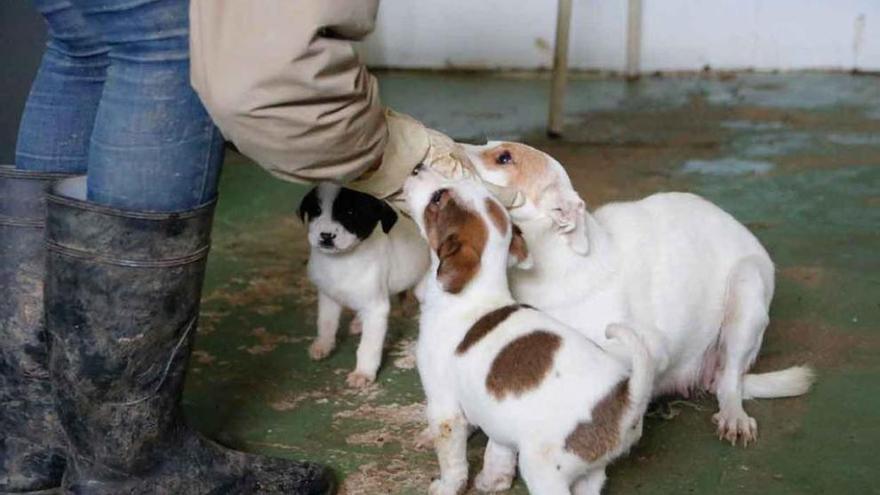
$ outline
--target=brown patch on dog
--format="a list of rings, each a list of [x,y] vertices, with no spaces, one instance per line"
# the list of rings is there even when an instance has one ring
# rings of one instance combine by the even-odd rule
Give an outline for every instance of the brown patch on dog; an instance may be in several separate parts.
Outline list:
[[[508,142],[482,152],[481,157],[487,168],[506,171],[510,181],[508,185],[517,186],[523,190],[546,175],[547,159],[543,152],[524,144]]]
[[[448,440],[452,436],[453,430],[453,425],[451,421],[448,420],[441,423],[438,428],[438,439],[443,440]]]
[[[509,249],[509,254],[515,258],[518,263],[525,261],[528,258],[529,254],[528,248],[521,231],[517,225],[513,224],[513,233]]]
[[[465,353],[473,346],[504,321],[513,313],[522,307],[520,304],[511,304],[511,305],[500,307],[484,315],[480,318],[471,326],[466,334],[457,347],[456,354],[460,355]]]
[[[516,338],[505,346],[494,359],[486,379],[486,386],[488,390],[496,399],[501,400],[508,395],[518,396],[537,387],[541,383],[552,367],[555,354],[561,344],[561,339],[558,335],[542,330],[537,330],[526,335]]]
[[[554,174],[549,171],[547,156],[542,152],[524,144],[508,142],[482,152],[480,156],[486,167],[491,170],[499,170],[505,172],[508,178],[507,186],[521,190],[533,201],[539,203],[542,192],[546,190],[557,180]]]
[[[574,430],[567,436],[565,448],[588,462],[594,462],[617,446],[619,439],[619,422],[629,402],[629,380],[624,380],[619,383],[602,399],[597,403],[592,412],[591,420],[578,423]]]
[[[494,200],[490,198],[486,198],[485,201],[486,207],[490,218],[501,234],[506,236],[508,223],[507,216],[502,207]]]
[[[487,227],[480,215],[462,206],[450,189],[441,189],[435,193],[436,197],[427,206],[424,213],[424,221],[430,247],[435,250],[440,260],[437,275],[438,280],[446,291],[455,294],[459,293],[476,274],[479,270],[481,258],[488,236]]]

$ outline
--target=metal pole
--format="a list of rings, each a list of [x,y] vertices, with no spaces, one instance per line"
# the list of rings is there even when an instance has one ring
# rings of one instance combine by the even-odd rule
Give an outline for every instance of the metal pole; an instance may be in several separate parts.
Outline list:
[[[558,7],[551,91],[549,108],[548,137],[561,137],[564,125],[564,97],[568,68],[568,60],[569,38],[572,9],[572,0],[558,0]]]
[[[639,78],[641,70],[640,66],[642,19],[642,0],[628,0],[627,36],[626,59],[626,76],[627,80],[635,80]]]

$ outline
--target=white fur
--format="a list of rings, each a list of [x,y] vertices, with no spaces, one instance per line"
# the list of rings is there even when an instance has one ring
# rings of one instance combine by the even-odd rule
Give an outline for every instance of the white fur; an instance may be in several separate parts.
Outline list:
[[[539,307],[605,346],[603,330],[610,322],[622,322],[640,331],[654,353],[668,356],[669,362],[657,370],[656,395],[672,392],[688,393],[693,388],[709,390],[718,396],[720,411],[714,418],[720,435],[734,443],[740,438],[746,444],[756,438],[756,422],[743,411],[742,399],[753,397],[781,397],[806,393],[813,379],[809,368],[800,367],[765,375],[746,375],[760,348],[774,290],[774,266],[766,250],[746,228],[726,212],[697,195],[685,193],[657,193],[639,201],[607,204],[594,212],[582,211],[583,239],[589,250],[572,250],[570,241],[557,234],[559,226],[550,213],[535,206],[536,198],[527,198],[527,207],[514,209],[510,214],[520,226],[536,264],[530,271],[512,270],[511,289],[517,300]],[[469,147],[469,155],[478,171],[487,170],[478,152],[486,147]],[[483,177],[506,185],[495,170]],[[549,173],[565,173],[561,166],[548,168]]]
[[[352,324],[352,333],[362,333],[358,348],[356,369],[347,376],[348,385],[362,387],[374,382],[380,364],[387,327],[391,296],[412,288],[422,280],[429,264],[428,248],[411,219],[399,214],[398,220],[386,235],[378,224],[371,235],[362,241],[331,219],[332,202],[339,187],[322,187],[318,188],[322,214],[309,222],[309,240],[312,248],[307,267],[308,275],[319,291],[317,327],[319,335],[308,350],[312,359],[322,359],[330,354],[336,345],[336,336],[343,307],[353,310],[357,314]],[[328,251],[319,247],[319,232],[333,232],[336,236],[335,242],[345,247]]]
[[[815,377],[812,368],[805,366],[794,366],[783,370],[758,374],[745,374],[743,381],[743,400],[769,398],[792,397],[802,395],[809,391]]]
[[[630,329],[612,325],[608,331],[625,350],[624,360],[609,354],[575,330],[534,309],[519,309],[462,355],[455,351],[470,327],[486,313],[515,302],[508,289],[507,262],[511,228],[503,236],[490,221],[484,204],[489,192],[474,182],[448,182],[430,170],[409,178],[404,188],[409,206],[427,238],[422,214],[432,194],[441,187],[450,187],[469,209],[480,213],[489,233],[477,275],[457,294],[446,293],[436,275],[440,262],[435,252],[426,283],[417,348],[417,366],[427,398],[427,415],[442,474],[431,486],[429,494],[460,494],[469,478],[466,448],[469,424],[482,428],[489,438],[482,471],[476,478],[476,487],[487,492],[510,488],[518,453],[521,473],[532,493],[544,495],[567,494],[576,482],[578,493],[598,495],[605,478],[604,467],[627,450],[641,435],[641,419],[651,394],[655,365],[642,341]],[[539,386],[518,396],[497,399],[487,391],[486,378],[495,356],[512,340],[539,329],[562,338],[551,369]],[[630,404],[620,419],[617,446],[590,464],[565,448],[566,439],[580,421],[589,421],[594,407],[613,387],[630,375]]]

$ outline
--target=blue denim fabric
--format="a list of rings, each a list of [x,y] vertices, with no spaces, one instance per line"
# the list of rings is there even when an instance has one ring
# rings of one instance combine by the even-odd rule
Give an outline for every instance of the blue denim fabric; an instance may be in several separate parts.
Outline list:
[[[215,197],[223,151],[223,140],[189,84],[188,0],[33,0],[49,25],[49,42],[22,118],[16,158],[18,169],[87,172],[88,200],[124,209],[155,211],[172,211],[192,208]]]
[[[17,141],[16,160],[17,168],[35,171],[85,173],[87,169],[89,142],[109,63],[107,46],[99,41],[97,34],[88,24],[80,12],[67,1],[40,1],[35,4],[48,23],[48,42],[21,119]]]

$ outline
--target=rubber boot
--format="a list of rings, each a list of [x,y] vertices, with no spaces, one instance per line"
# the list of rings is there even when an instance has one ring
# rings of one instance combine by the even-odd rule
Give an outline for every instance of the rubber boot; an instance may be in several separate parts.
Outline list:
[[[50,173],[21,171],[9,166],[0,166],[0,493],[46,493],[60,485],[65,463],[61,445],[60,426],[55,412],[48,369],[48,352],[43,317],[43,288],[45,253],[44,247],[45,201],[48,184],[64,175]]]
[[[157,494],[179,495],[222,494],[324,494],[332,491],[330,473],[319,465],[245,454],[221,447],[186,426],[179,401],[195,333],[213,214],[213,203],[175,214],[125,211],[84,201],[84,177],[58,182],[48,196],[47,242],[46,321],[51,340],[50,369],[56,392],[57,410],[68,441],[68,463],[62,486],[67,493],[112,495]]]

